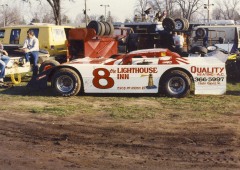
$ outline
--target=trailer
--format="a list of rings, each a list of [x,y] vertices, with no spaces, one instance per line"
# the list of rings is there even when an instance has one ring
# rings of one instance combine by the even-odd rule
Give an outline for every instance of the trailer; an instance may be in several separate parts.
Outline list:
[[[67,56],[68,60],[72,60],[78,58],[90,57],[91,58],[98,58],[102,57],[107,58],[111,57],[113,55],[118,53],[118,42],[117,38],[113,36],[113,32],[114,30],[113,25],[107,22],[102,22],[92,21],[88,24],[87,28],[74,28],[69,30],[68,41],[68,51]]]
[[[24,55],[19,55],[21,56],[10,56],[10,60],[7,65],[5,70],[5,74],[6,76],[10,76],[11,80],[13,84],[17,84],[21,83],[22,75],[23,73],[27,73],[32,71],[32,66],[30,62],[29,63],[29,64],[23,66],[24,62],[25,64],[25,60],[23,56]],[[49,53],[44,52],[44,53],[40,51],[39,54],[39,58],[38,62],[39,68],[43,62],[49,60],[50,58],[50,57]]]

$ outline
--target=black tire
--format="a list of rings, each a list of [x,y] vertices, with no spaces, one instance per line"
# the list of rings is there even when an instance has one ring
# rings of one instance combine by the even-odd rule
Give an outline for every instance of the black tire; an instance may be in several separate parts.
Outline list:
[[[196,53],[203,54],[207,54],[208,51],[207,48],[206,48],[202,46],[196,46],[192,47],[190,51],[192,52],[190,53]]]
[[[178,31],[183,30],[184,30],[184,29],[186,26],[185,22],[182,18],[178,18],[174,20],[175,22],[175,30],[180,30]]]
[[[112,35],[114,32],[114,27],[112,23],[107,22],[103,22],[103,23],[105,27],[105,31],[104,35]]]
[[[206,29],[202,28],[198,28],[195,33],[196,37],[199,38],[204,38],[206,35]]]
[[[188,30],[190,25],[189,26],[189,22],[186,18],[182,18],[185,23],[185,25],[184,30]]]
[[[101,28],[99,29],[101,30],[99,34],[101,36],[105,35],[105,29],[106,31],[105,24],[103,22],[99,22]]]
[[[109,25],[110,29],[109,35],[113,35],[114,33],[114,27],[112,23],[108,22],[106,23]]]
[[[105,27],[105,31],[104,35],[109,35],[111,30],[110,29],[110,25],[106,22],[101,22],[103,23]]]
[[[191,81],[188,75],[182,71],[176,70],[172,70],[171,72],[167,73],[168,74],[164,76],[163,83],[163,92],[169,97],[181,98],[184,97],[188,96],[190,93],[190,89]]]
[[[224,43],[225,39],[223,37],[219,37],[219,43],[222,44]]]
[[[40,73],[41,73],[46,70],[50,68],[50,67],[54,67],[60,65],[60,63],[58,61],[54,60],[46,60],[40,65],[39,72]]]
[[[169,31],[173,31],[175,28],[175,23],[173,19],[171,18],[165,18],[162,23],[164,30]]]
[[[95,30],[97,35],[100,35],[101,33],[101,24],[97,21],[90,21],[90,22],[87,26],[87,28],[91,28]]]
[[[67,68],[62,68],[58,70],[54,73],[52,80],[52,85],[56,94],[59,95],[67,97],[68,96],[72,96],[76,95],[80,92],[81,86],[81,81],[79,76],[74,70]]]

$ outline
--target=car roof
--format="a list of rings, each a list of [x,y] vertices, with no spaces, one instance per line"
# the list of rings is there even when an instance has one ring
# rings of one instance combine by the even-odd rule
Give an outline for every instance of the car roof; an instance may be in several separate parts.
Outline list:
[[[46,27],[44,28],[49,27],[57,27],[70,28],[74,28],[74,26],[66,25],[57,25],[45,23],[37,23],[39,24],[27,25],[16,25],[1,27],[0,29],[11,28],[42,28]]]

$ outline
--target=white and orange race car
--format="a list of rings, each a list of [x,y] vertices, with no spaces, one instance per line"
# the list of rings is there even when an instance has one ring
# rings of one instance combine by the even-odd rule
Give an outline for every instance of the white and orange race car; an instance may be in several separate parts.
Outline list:
[[[184,97],[190,94],[190,90],[194,90],[194,94],[204,94],[221,95],[226,92],[226,75],[225,62],[228,56],[220,51],[215,51],[207,56],[203,57],[198,56],[182,57],[177,54],[166,49],[149,49],[145,50],[140,50],[131,52],[127,54],[115,55],[109,58],[91,58],[87,57],[73,60],[67,63],[52,67],[51,61],[46,61],[40,66],[41,73],[35,77],[29,82],[28,86],[46,87],[49,80],[57,95],[68,96],[76,95],[81,91],[87,93],[158,93],[164,94],[170,97]]]

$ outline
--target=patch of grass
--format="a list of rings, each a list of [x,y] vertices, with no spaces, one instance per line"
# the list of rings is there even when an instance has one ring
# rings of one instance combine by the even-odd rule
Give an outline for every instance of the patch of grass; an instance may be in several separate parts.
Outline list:
[[[200,119],[221,117],[237,114],[239,114],[240,106],[240,83],[235,84],[228,84],[228,91],[226,95],[215,96],[211,95],[192,95],[188,97],[179,99],[174,98],[138,95],[133,95],[129,97],[125,95],[118,95],[106,94],[100,95],[98,94],[69,97],[55,97],[51,95],[51,88],[42,90],[29,90],[24,86],[18,86],[13,88],[0,91],[0,101],[2,106],[0,111],[9,112],[28,112],[36,114],[49,114],[59,116],[67,116],[73,114],[81,114],[95,116],[107,115],[106,119],[131,119],[135,120],[150,119],[174,120],[195,119]]]
[[[46,107],[33,107],[29,110],[31,113],[40,114],[50,114],[58,116],[65,116],[71,114],[73,114],[76,110],[77,108],[73,106],[48,106]]]
[[[112,107],[105,110],[109,113],[110,117],[117,119],[121,118],[122,119],[150,119],[154,118],[156,113],[156,109],[154,108],[145,107],[140,107],[136,105],[132,105],[134,106],[126,106]]]

